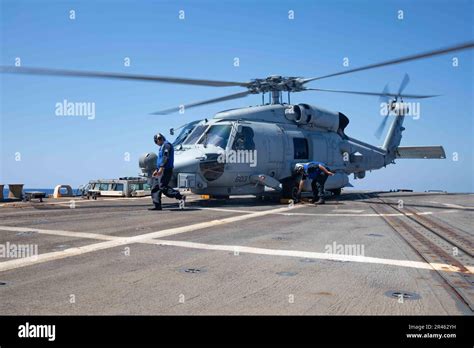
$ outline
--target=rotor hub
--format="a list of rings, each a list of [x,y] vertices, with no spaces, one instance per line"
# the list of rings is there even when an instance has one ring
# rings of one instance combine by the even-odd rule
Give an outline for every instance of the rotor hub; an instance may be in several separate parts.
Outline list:
[[[272,92],[279,91],[296,92],[304,90],[305,88],[303,85],[303,79],[299,77],[285,77],[277,75],[273,75],[262,79],[254,79],[249,82],[248,88],[253,94]]]

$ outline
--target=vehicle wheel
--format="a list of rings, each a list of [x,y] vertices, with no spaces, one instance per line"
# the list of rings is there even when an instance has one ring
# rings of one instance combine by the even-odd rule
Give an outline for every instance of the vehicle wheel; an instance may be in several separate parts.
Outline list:
[[[340,195],[342,190],[343,189],[339,188],[337,189],[333,189],[328,191],[332,192],[333,195],[336,196]]]
[[[298,196],[297,195],[298,190],[297,183],[292,179],[289,179],[282,181],[282,187],[281,198],[286,199],[290,199],[297,200]]]

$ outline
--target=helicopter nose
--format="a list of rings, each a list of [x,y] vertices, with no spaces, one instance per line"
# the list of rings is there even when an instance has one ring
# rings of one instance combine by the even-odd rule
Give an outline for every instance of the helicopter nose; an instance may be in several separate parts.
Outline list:
[[[175,155],[174,170],[175,173],[187,172],[188,173],[194,173],[198,172],[199,168],[199,163],[205,156],[199,151],[188,150],[180,155]]]
[[[206,155],[206,159],[200,161],[199,166],[200,172],[203,177],[209,182],[216,180],[222,176],[224,172],[225,167],[225,163],[223,161],[219,161],[220,154],[213,153]]]
[[[177,176],[180,173],[188,173],[199,174],[207,181],[213,181],[221,177],[224,172],[224,163],[219,160],[220,153],[204,153],[201,151],[187,150],[175,158],[175,172]]]

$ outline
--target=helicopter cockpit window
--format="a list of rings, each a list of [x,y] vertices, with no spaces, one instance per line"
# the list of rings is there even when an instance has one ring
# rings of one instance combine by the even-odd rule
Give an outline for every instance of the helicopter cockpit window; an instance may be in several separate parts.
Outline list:
[[[201,136],[203,134],[207,127],[207,125],[199,125],[201,126],[196,126],[192,132],[183,143],[185,145],[194,144]]]
[[[225,149],[227,145],[229,138],[231,130],[231,125],[215,125],[211,126],[201,139],[198,144],[213,145]]]
[[[233,150],[254,150],[255,148],[254,137],[254,133],[251,127],[250,127],[245,126],[241,128],[241,131],[236,134],[232,147]]]
[[[303,138],[293,138],[294,152],[294,159],[307,159],[309,158],[308,149],[308,144],[307,139]]]
[[[190,123],[189,123],[184,126],[179,134],[173,143],[173,146],[175,146],[179,145],[185,141],[188,136],[193,130],[195,126],[199,121],[194,121]]]

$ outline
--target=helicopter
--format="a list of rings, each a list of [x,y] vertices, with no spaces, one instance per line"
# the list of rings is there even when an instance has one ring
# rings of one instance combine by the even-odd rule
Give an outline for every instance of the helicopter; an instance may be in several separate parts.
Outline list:
[[[339,195],[343,187],[350,187],[349,176],[353,175],[354,179],[363,179],[368,171],[380,169],[394,163],[396,159],[412,158],[441,159],[446,158],[443,146],[400,146],[404,128],[403,123],[410,111],[409,104],[403,100],[432,98],[438,95],[403,94],[410,79],[406,73],[396,93],[389,93],[387,86],[381,93],[315,88],[306,87],[308,83],[328,78],[407,62],[474,48],[474,41],[425,52],[312,78],[274,75],[264,78],[257,78],[246,82],[207,80],[160,76],[39,68],[0,66],[0,73],[117,79],[218,87],[244,87],[244,91],[220,97],[188,104],[152,113],[154,115],[163,115],[177,112],[182,113],[191,108],[245,97],[255,94],[262,94],[262,105],[227,110],[216,113],[213,118],[193,121],[170,131],[171,136],[180,131],[173,144],[175,151],[174,173],[170,185],[180,189],[186,189],[196,194],[225,199],[235,195],[253,195],[259,197],[276,196],[296,200],[298,191],[294,168],[297,163],[316,161],[326,163],[335,174],[326,180],[325,189],[329,194]],[[389,116],[394,116],[382,145],[376,146],[348,136],[345,131],[350,119],[341,112],[330,111],[307,103],[291,104],[290,94],[306,91],[353,94],[379,97],[386,105],[384,117],[376,132],[378,138],[384,133]],[[156,168],[157,154],[150,152],[139,157],[139,165],[143,176],[150,178]],[[306,180],[303,192],[311,192],[310,183]],[[287,93],[287,103],[282,99]],[[268,102],[264,101],[268,94]]]

